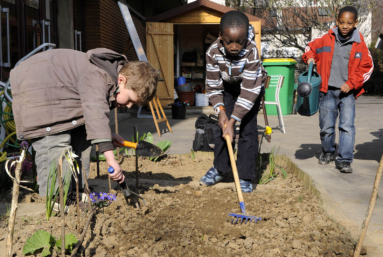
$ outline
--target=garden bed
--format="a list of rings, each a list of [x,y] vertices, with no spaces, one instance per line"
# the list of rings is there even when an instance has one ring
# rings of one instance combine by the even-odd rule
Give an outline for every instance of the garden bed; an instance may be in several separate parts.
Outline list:
[[[238,224],[234,225],[227,221],[229,213],[240,213],[236,192],[231,185],[232,178],[228,178],[218,187],[201,187],[196,182],[212,165],[212,155],[198,155],[194,160],[186,155],[181,156],[177,155],[164,158],[158,162],[140,159],[139,166],[141,182],[140,193],[146,200],[147,205],[139,210],[127,204],[122,194],[116,190],[118,200],[103,209],[98,209],[79,251],[80,256],[252,256],[352,256],[354,244],[349,234],[334,221],[329,218],[321,206],[318,197],[310,192],[286,166],[287,177],[285,178],[280,174],[268,184],[259,186],[253,193],[244,195],[248,215],[258,216],[263,219],[255,224]],[[22,213],[18,213],[14,241],[14,250],[17,256],[22,256],[22,249],[27,239],[38,230],[44,230],[59,238],[61,223],[59,215],[46,220],[45,215],[26,219]],[[125,158],[121,164],[128,178],[134,178],[135,158]],[[66,217],[66,233],[74,233],[77,237],[75,212],[71,210]],[[144,184],[145,179],[173,181],[174,186],[165,186]],[[7,219],[0,222],[0,242],[2,248],[7,228]],[[106,163],[102,162],[100,166],[101,177],[107,182]],[[90,180],[96,176],[96,165],[92,162]],[[81,225],[85,225],[87,214],[82,212]]]

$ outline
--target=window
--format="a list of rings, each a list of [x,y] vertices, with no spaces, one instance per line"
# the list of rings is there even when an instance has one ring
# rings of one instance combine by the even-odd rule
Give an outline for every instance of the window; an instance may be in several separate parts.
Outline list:
[[[329,10],[325,8],[318,8],[318,12],[319,16],[329,16]]]

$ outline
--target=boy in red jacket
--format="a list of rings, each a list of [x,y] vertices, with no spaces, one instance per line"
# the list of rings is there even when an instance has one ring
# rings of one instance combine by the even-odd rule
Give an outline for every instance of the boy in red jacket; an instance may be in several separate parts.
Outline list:
[[[351,164],[353,160],[353,153],[355,137],[355,128],[354,124],[355,114],[355,99],[364,92],[363,84],[369,79],[373,70],[373,60],[363,37],[356,27],[358,23],[358,12],[353,6],[347,6],[340,9],[336,23],[337,27],[329,30],[327,34],[317,38],[307,44],[306,51],[302,58],[308,65],[312,62],[317,65],[317,69],[322,78],[322,83],[320,87],[320,113],[319,117],[320,125],[320,135],[322,146],[322,152],[319,158],[319,164],[325,165],[331,162],[336,149],[335,138],[335,125],[339,114],[339,132],[340,136],[339,140],[338,155],[336,158],[336,166],[342,173],[352,173]]]

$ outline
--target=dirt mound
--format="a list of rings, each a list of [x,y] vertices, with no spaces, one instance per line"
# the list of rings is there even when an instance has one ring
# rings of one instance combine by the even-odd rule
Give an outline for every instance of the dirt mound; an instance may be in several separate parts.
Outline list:
[[[351,256],[354,244],[348,233],[328,217],[320,206],[318,198],[309,192],[295,176],[288,171],[286,180],[281,176],[274,180],[270,186],[261,186],[253,193],[244,195],[248,215],[260,216],[263,220],[250,224],[233,224],[227,222],[229,213],[240,213],[236,192],[230,187],[212,188],[179,184],[173,187],[148,186],[142,185],[139,191],[148,203],[139,210],[128,204],[122,194],[117,191],[117,201],[107,207],[98,210],[79,252],[81,256],[248,256]],[[212,165],[212,158],[208,157],[188,162],[177,157],[170,157],[167,162],[173,161],[172,165],[163,165],[162,163],[142,162],[140,178],[181,179],[199,177],[205,169]],[[27,238],[40,229],[46,230],[57,238],[60,234],[60,215],[52,217],[47,222],[44,215],[34,218],[24,218],[19,214],[17,219],[14,250],[17,256],[22,256],[22,249]],[[74,233],[77,237],[75,211],[70,211],[66,218],[66,233]],[[0,241],[4,242],[8,223],[4,219],[0,224]],[[128,167],[132,168],[133,158],[129,158],[123,163],[124,171]],[[87,213],[82,213],[81,224],[85,225]],[[188,169],[194,169],[194,176],[187,175]],[[181,169],[186,164],[187,169]],[[107,164],[101,163],[102,167]]]

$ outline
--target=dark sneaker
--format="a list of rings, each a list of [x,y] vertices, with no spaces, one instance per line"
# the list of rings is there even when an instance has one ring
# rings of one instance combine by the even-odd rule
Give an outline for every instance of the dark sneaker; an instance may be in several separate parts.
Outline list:
[[[322,165],[326,165],[332,162],[333,160],[333,155],[330,153],[324,153],[322,152],[319,158],[318,164]]]
[[[243,193],[251,193],[253,192],[253,188],[251,182],[240,179],[240,183],[241,189]]]
[[[200,184],[202,185],[211,186],[216,184],[221,181],[224,177],[222,173],[219,172],[213,167],[209,169],[207,173],[200,179]]]
[[[337,168],[341,171],[339,172],[346,173],[352,173],[353,171],[351,167],[351,163],[349,162],[340,162],[339,164],[338,162],[338,166]]]

